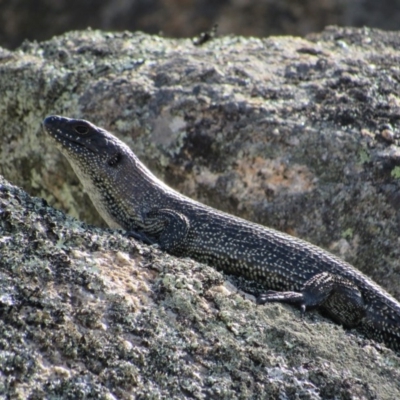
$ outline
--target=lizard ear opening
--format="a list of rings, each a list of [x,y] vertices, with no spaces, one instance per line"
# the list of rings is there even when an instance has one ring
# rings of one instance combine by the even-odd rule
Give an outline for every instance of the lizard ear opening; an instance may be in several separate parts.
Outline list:
[[[118,152],[111,156],[108,160],[108,164],[110,167],[114,167],[120,162],[122,158],[122,154]]]
[[[86,126],[82,125],[78,125],[74,127],[75,131],[80,134],[87,134],[89,132],[89,128]]]

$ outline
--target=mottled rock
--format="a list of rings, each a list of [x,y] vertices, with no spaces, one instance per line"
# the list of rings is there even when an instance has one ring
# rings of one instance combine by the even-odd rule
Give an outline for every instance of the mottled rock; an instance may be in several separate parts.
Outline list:
[[[195,47],[190,39],[175,40],[129,32],[114,34],[95,31],[72,32],[43,43],[27,43],[17,52],[0,51],[1,126],[0,171],[7,179],[80,219],[98,225],[102,223],[67,162],[40,131],[40,122],[45,115],[52,114],[86,118],[112,131],[128,143],[142,160],[162,179],[182,193],[215,207],[303,238],[334,252],[366,273],[400,300],[400,166],[399,33],[367,29],[331,28],[307,38],[279,37],[264,38],[220,37]]]
[[[131,399],[178,398],[216,399],[289,398],[325,399],[332,398],[394,399],[400,396],[400,358],[391,351],[325,320],[317,314],[309,313],[303,320],[293,308],[276,304],[257,306],[212,268],[187,259],[178,259],[124,237],[121,233],[88,226],[48,206],[43,199],[33,198],[0,177],[0,396],[18,399],[71,398]]]
[[[333,27],[305,39],[221,37],[195,47],[190,39],[175,40],[135,33],[72,32],[43,43],[27,43],[16,52],[0,49],[0,171],[8,180],[85,222],[103,225],[68,164],[40,131],[40,121],[49,113],[86,118],[116,133],[163,180],[183,193],[218,208],[301,237],[334,252],[368,274],[400,300],[400,154],[399,63],[400,33]],[[128,398],[133,395],[142,398],[294,398],[400,398],[399,356],[310,312],[304,322],[296,309],[275,304],[259,307],[235,288],[253,284],[226,278],[212,268],[184,259],[177,259],[123,237],[120,233],[85,225],[1,180],[0,185],[0,371],[0,393],[22,398]]]

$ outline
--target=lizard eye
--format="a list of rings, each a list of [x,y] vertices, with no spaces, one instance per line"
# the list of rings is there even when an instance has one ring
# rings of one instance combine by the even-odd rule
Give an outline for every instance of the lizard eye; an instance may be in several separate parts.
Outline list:
[[[82,134],[87,134],[89,130],[88,127],[81,125],[77,125],[79,126],[75,126],[75,128],[74,128],[77,133]]]
[[[110,167],[114,167],[121,161],[122,157],[122,154],[120,153],[116,153],[108,160],[108,164]]]

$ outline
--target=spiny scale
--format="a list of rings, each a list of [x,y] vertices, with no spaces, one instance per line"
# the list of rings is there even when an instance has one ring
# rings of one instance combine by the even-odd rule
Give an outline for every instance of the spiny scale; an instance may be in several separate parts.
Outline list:
[[[150,243],[158,243],[162,249],[172,254],[191,257],[229,273],[240,275],[262,283],[268,291],[258,299],[259,303],[275,301],[299,305],[302,309],[317,307],[337,322],[346,327],[353,327],[399,351],[400,349],[400,303],[371,280],[346,262],[314,245],[280,232],[213,209],[184,196],[170,188],[154,176],[125,144],[108,132],[84,120],[76,120],[52,115],[44,120],[43,127],[69,161],[99,212],[110,227],[122,228]]]

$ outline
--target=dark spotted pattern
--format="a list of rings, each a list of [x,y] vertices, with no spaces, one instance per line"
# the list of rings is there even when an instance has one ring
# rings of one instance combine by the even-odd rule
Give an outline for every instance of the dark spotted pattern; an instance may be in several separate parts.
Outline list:
[[[400,350],[400,304],[374,282],[346,262],[314,245],[280,232],[249,222],[198,203],[178,193],[156,178],[124,143],[108,132],[84,120],[75,120],[52,115],[43,121],[44,128],[70,162],[96,207],[109,226],[128,230],[159,244],[161,248],[175,255],[188,256],[211,265],[228,273],[240,275],[263,284],[268,291],[259,298],[259,303],[275,301],[297,304],[302,310],[316,306],[337,322],[347,327],[355,327],[369,336],[385,343],[395,349]]]

